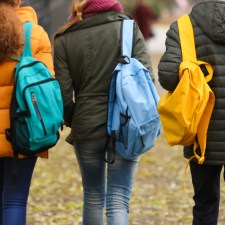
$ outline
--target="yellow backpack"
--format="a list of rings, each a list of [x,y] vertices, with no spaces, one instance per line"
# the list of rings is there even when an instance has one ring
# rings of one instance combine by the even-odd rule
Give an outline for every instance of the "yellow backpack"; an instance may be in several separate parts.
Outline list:
[[[164,133],[169,145],[178,145],[187,146],[194,145],[193,150],[194,153],[192,158],[196,158],[199,164],[203,163],[205,159],[205,153],[207,133],[210,118],[214,107],[215,99],[214,94],[207,83],[212,79],[213,71],[211,65],[206,62],[200,61],[197,60],[195,46],[193,28],[189,16],[186,14],[178,19],[178,25],[180,40],[182,55],[182,61],[179,68],[179,83],[174,91],[164,94],[161,98],[158,104],[158,109]],[[201,155],[196,154],[196,150],[198,146],[200,147]]]

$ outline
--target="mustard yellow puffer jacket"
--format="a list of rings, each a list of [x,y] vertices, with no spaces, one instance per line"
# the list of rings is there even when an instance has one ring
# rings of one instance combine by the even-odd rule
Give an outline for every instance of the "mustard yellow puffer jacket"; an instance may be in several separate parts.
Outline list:
[[[10,143],[6,139],[5,133],[5,129],[10,127],[10,121],[9,114],[10,102],[13,89],[14,82],[14,78],[13,71],[15,66],[18,63],[12,60],[12,61],[0,63],[0,123],[0,157],[13,157],[12,147]],[[35,22],[32,28],[31,39],[32,53],[35,58],[43,62],[50,70],[54,77],[53,63],[51,51],[51,46],[49,38],[47,34],[42,27],[37,24],[37,16],[33,8],[29,7],[22,7],[16,9],[17,12],[22,22],[30,21],[28,22]],[[48,151],[37,155],[44,158],[48,158]]]

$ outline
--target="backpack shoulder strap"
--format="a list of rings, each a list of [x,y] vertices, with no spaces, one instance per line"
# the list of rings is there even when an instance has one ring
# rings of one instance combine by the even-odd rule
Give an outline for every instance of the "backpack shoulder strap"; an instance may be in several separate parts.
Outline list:
[[[24,43],[25,41],[24,46],[22,56],[32,56],[31,43],[31,34],[33,23],[31,22],[25,22],[23,26],[24,28]]]
[[[191,61],[195,61],[197,60],[196,55],[195,43],[194,38],[194,33],[192,24],[190,18],[188,14],[186,14],[184,15],[178,19],[178,26],[180,41],[181,48],[183,61],[189,60]]]
[[[133,36],[134,20],[125,19],[122,23],[121,41],[121,54],[122,58],[129,57],[131,57],[132,53],[133,43]]]

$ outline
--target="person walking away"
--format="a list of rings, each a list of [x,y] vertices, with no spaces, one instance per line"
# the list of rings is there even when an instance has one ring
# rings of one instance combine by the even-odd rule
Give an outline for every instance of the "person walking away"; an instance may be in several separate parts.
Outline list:
[[[21,0],[0,0],[0,63],[0,69],[1,73],[0,80],[0,116],[1,120],[0,125],[0,225],[26,225],[26,208],[32,174],[36,163],[37,157],[25,157],[20,154],[17,164],[18,174],[15,192],[14,190],[12,193],[13,153],[11,143],[6,140],[5,131],[6,128],[10,127],[9,111],[14,82],[14,76],[13,74],[14,68],[18,62],[10,58],[13,57],[19,57],[22,52],[24,40],[23,39],[23,22],[30,21],[34,23],[32,31],[31,40],[32,50],[33,56],[47,65],[54,76],[50,42],[47,34],[42,27],[37,24],[37,17],[35,11],[30,7],[20,7],[21,3]],[[47,151],[37,155],[43,158],[48,158],[48,153]]]
[[[150,38],[154,37],[153,28],[152,29],[153,23],[157,20],[157,16],[150,5],[146,4],[144,0],[138,0],[132,14],[133,17],[137,23],[145,39],[145,40],[149,40]]]
[[[128,218],[131,192],[136,170],[139,162],[139,157],[129,160],[125,160],[116,153],[114,163],[110,164],[106,164],[105,159],[105,148],[107,140],[107,110],[109,89],[112,73],[117,63],[120,56],[120,34],[122,20],[132,18],[123,12],[122,4],[115,0],[73,0],[71,10],[71,21],[63,27],[56,33],[54,43],[54,63],[56,78],[60,83],[64,104],[64,120],[67,126],[71,127],[71,131],[66,141],[74,146],[76,156],[81,173],[83,189],[83,225],[104,225],[104,208],[106,203],[107,225],[129,225]],[[135,25],[134,34],[134,38],[133,55],[143,63],[152,75],[152,69],[147,49],[145,45],[145,41],[137,25]]]
[[[215,105],[208,128],[204,165],[199,165],[195,159],[191,160],[190,165],[194,194],[193,198],[194,202],[193,213],[193,225],[216,225],[218,222],[220,195],[220,175],[225,163],[225,126],[222,125],[225,123],[225,115],[224,106],[225,96],[223,90],[225,87],[225,36],[224,19],[225,2],[212,0],[196,4],[191,10],[190,17],[194,30],[195,43],[196,49],[197,59],[209,63],[213,68],[213,79],[208,83],[215,95]],[[158,66],[159,72],[159,81],[162,87],[170,92],[174,91],[179,82],[179,66],[182,60],[181,50],[177,22],[174,22],[167,33],[166,50],[160,61]],[[184,157],[190,159],[193,155],[193,146],[184,147]]]

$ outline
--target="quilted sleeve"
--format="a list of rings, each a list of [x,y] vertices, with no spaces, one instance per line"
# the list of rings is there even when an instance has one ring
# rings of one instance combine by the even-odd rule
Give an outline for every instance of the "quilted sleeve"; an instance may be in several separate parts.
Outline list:
[[[163,88],[169,91],[174,91],[179,81],[179,66],[181,62],[182,58],[180,46],[180,42],[179,37],[177,22],[174,22],[170,27],[170,28],[167,33],[166,43],[166,50],[162,57],[161,58],[158,67],[158,78],[159,82]]]

